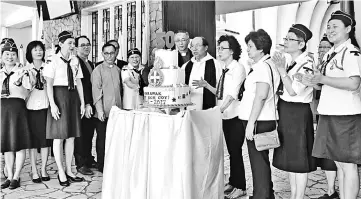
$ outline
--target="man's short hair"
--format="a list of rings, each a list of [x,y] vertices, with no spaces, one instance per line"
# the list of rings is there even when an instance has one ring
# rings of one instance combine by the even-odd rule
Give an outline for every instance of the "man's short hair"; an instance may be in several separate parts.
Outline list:
[[[105,51],[103,50],[107,47],[111,47],[110,46],[114,48],[115,51],[116,49],[116,48],[112,43],[111,45],[108,41],[107,43],[103,45],[102,50],[103,53]]]
[[[209,42],[203,37],[201,36],[203,46],[209,46]]]
[[[118,41],[113,39],[114,40],[110,40],[107,42],[105,43],[117,43],[118,47],[120,47],[119,42]],[[114,45],[113,44],[113,46],[114,46]]]
[[[87,36],[83,35],[81,36],[80,36],[76,38],[75,39],[75,46],[78,47],[80,38],[84,38],[88,40],[89,43],[91,43],[89,38]]]
[[[180,33],[182,33],[186,34],[186,35],[189,39],[189,33],[186,31],[182,30],[178,30],[175,34],[176,35]]]

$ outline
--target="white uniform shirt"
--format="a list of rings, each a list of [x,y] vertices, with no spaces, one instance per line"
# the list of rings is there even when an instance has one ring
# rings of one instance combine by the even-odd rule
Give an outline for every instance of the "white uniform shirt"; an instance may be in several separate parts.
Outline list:
[[[296,58],[295,63],[296,61],[296,65],[288,72],[288,76],[292,79],[292,88],[295,92],[297,96],[290,96],[284,84],[284,93],[279,97],[283,100],[289,102],[308,103],[312,102],[313,96],[313,87],[309,87],[296,80],[293,76],[297,73],[300,73],[305,74],[306,70],[302,67],[306,67],[312,69],[313,67],[313,59],[307,55],[307,52],[304,52]],[[290,62],[288,65],[291,66]]]
[[[271,57],[269,55],[265,55],[256,63],[252,66],[253,72],[249,74],[246,78],[245,83],[245,90],[243,94],[243,97],[238,107],[238,113],[239,119],[248,121],[253,107],[254,100],[256,93],[256,84],[261,82],[269,84],[270,88],[267,98],[257,120],[260,121],[274,120],[278,119],[278,113],[276,110],[275,104],[277,104],[278,100],[278,96],[275,94],[277,90],[278,86],[280,82],[280,77],[275,67],[273,62],[269,59],[267,59]],[[273,75],[273,80],[274,82],[272,86],[272,79],[270,70],[269,65],[271,66]]]
[[[26,101],[26,105],[27,109],[32,110],[38,110],[45,109],[49,107],[49,101],[47,96],[46,87],[46,82],[44,82],[44,88],[43,90],[39,90],[34,87],[31,91]],[[34,69],[35,69],[35,66],[32,64],[28,64],[28,66],[30,69],[30,71],[34,74],[35,78],[37,73]],[[44,62],[41,67],[44,69],[44,68],[46,64]]]
[[[195,57],[191,57],[193,58],[189,61],[193,61],[193,65],[189,80],[189,85],[191,89],[191,102],[195,104],[192,106],[188,106],[187,109],[190,110],[202,110],[203,104],[203,92],[205,88],[200,88],[196,89],[196,86],[192,86],[193,79],[194,80],[200,80],[202,77],[204,80],[204,77],[206,61],[212,59],[214,60],[215,67],[216,73],[216,82],[218,83],[220,77],[222,73],[222,68],[220,63],[210,55],[207,52],[207,55],[199,61],[196,61]],[[181,66],[184,70],[188,62]]]
[[[123,108],[129,110],[133,110],[139,108],[139,105],[143,102],[142,98],[139,94],[139,84],[138,87],[134,89],[127,86],[125,82],[125,81],[131,79],[129,78],[134,78],[138,82],[141,77],[138,73],[134,71],[134,67],[130,64],[127,64],[129,65],[123,67],[121,73],[123,85]],[[142,71],[144,68],[144,66],[140,65],[138,69],[138,70]]]
[[[344,90],[332,87],[327,85],[323,85],[322,87],[320,99],[318,109],[319,114],[324,115],[353,115],[361,113],[361,101],[359,93],[360,92],[360,88],[356,91],[352,91]],[[332,47],[328,53],[325,56],[324,60],[326,60],[328,55],[333,52],[337,52],[336,56],[332,59],[326,67],[326,76],[333,77],[343,77],[360,76],[360,63],[361,55],[355,55],[358,53],[350,53],[353,51],[359,51],[356,47],[352,45],[350,39],[336,48]]]
[[[54,55],[53,54],[52,61],[44,67],[43,73],[44,77],[46,77],[54,79],[54,83],[53,86],[68,86],[67,65],[60,57],[62,56],[60,52],[58,54]],[[75,86],[76,84],[76,79],[79,78],[83,78],[83,74],[81,69],[80,64],[76,65],[71,66],[73,74],[74,84]]]
[[[238,94],[241,86],[244,80],[245,80],[246,74],[244,66],[235,60],[233,60],[228,66],[229,72],[228,70],[225,74],[223,90],[223,100],[218,100],[217,105],[221,106],[228,95],[232,96],[235,100],[233,100],[231,104],[228,107],[223,113],[223,119],[231,119],[239,115],[238,114],[237,108],[239,104],[238,98]],[[225,63],[222,67],[222,69],[226,69]]]

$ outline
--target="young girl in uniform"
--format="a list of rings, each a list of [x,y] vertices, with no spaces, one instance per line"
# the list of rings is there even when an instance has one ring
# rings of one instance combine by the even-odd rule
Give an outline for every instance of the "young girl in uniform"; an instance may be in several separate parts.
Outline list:
[[[29,63],[28,66],[30,68],[30,72],[36,77],[36,82],[29,95],[27,99],[26,104],[28,111],[28,118],[30,130],[32,136],[34,148],[30,149],[30,160],[32,171],[32,181],[35,183],[39,183],[42,181],[49,181],[50,179],[47,173],[46,168],[48,158],[49,150],[51,146],[51,140],[46,140],[46,124],[47,114],[49,103],[46,91],[44,78],[42,74],[45,63],[45,48],[44,44],[40,41],[33,41],[28,44],[26,52],[26,58]],[[41,158],[42,162],[41,171],[41,179],[39,176],[36,166],[36,156],[38,148],[41,148]]]
[[[83,117],[85,110],[82,84],[81,79],[83,76],[81,68],[77,59],[71,55],[75,47],[75,41],[71,33],[63,30],[58,36],[60,49],[58,53],[52,57],[52,61],[44,67],[43,75],[45,76],[47,84],[47,94],[49,99],[50,109],[48,109],[46,135],[46,139],[53,139],[53,150],[56,163],[58,167],[58,180],[60,185],[65,186],[70,186],[69,180],[72,182],[82,182],[84,179],[75,176],[71,169],[71,165],[74,148],[74,138],[81,136],[81,117]],[[66,168],[65,171],[62,165],[63,155],[63,143],[65,139],[65,156]]]

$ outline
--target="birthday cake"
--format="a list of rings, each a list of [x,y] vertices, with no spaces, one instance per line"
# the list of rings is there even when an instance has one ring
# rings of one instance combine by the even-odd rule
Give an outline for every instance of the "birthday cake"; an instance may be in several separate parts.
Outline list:
[[[155,52],[155,57],[154,66],[151,70],[148,76],[149,86],[144,88],[144,106],[167,107],[179,107],[191,105],[190,91],[190,87],[185,84],[185,71],[177,66],[177,59],[177,55],[176,51],[171,51],[160,49]]]

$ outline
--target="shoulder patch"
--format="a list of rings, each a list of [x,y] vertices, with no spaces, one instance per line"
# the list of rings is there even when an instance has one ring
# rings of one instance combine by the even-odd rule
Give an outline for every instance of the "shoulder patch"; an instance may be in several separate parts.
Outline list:
[[[356,51],[350,51],[351,54],[354,54],[354,56],[359,56],[361,53],[360,52],[355,50]]]

